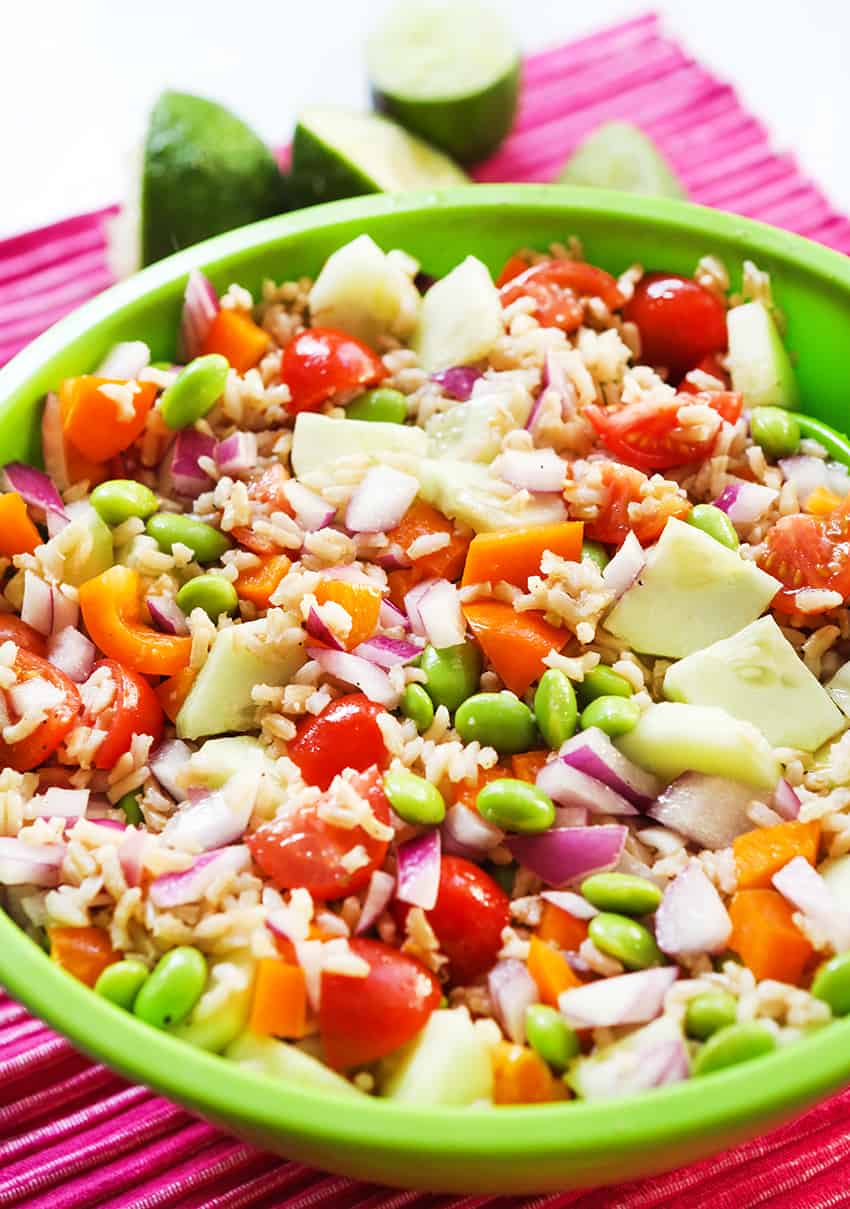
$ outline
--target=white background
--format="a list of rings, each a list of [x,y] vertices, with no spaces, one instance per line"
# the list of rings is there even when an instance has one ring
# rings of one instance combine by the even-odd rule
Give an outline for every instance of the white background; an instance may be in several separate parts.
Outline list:
[[[229,104],[273,144],[287,142],[298,106],[317,101],[361,106],[367,100],[361,42],[385,5],[384,0],[0,0],[0,236],[121,198],[128,184],[130,149],[141,134],[149,105],[164,86],[205,93]],[[804,167],[823,184],[834,203],[850,211],[850,67],[850,0],[673,0],[657,4],[670,31],[715,71],[736,84],[746,104],[769,125],[778,148],[795,150]],[[632,0],[489,0],[505,14],[526,50],[540,49],[649,7]]]

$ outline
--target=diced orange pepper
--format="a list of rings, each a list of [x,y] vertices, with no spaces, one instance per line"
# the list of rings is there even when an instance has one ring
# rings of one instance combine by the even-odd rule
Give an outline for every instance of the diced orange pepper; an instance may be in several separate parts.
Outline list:
[[[444,578],[454,581],[460,578],[469,545],[469,539],[456,534],[453,523],[435,508],[421,500],[415,500],[396,527],[388,532],[389,540],[403,552],[419,537],[445,533],[449,536],[449,543],[438,550],[416,559],[410,568],[392,571],[388,575],[391,601],[401,608],[406,593],[423,580],[433,578]]]
[[[37,528],[30,518],[23,498],[15,491],[0,495],[0,555],[11,557],[18,554],[31,553],[43,542]]]
[[[581,556],[583,526],[581,522],[564,522],[521,529],[489,532],[476,535],[469,546],[462,579],[464,585],[477,583],[505,581],[525,589],[530,576],[539,574],[542,555],[547,550],[567,560],[578,561]]]
[[[842,503],[841,498],[824,487],[818,487],[808,496],[803,510],[807,513],[817,516],[826,516],[835,510]]]
[[[464,780],[458,784],[455,794],[455,803],[462,805],[476,812],[476,803],[478,794],[484,786],[494,780],[506,777],[509,771],[503,766],[498,764],[488,769],[478,768],[476,780],[472,782]]]
[[[192,686],[197,675],[196,668],[186,667],[155,686],[155,692],[166,715],[173,724]]]
[[[542,1002],[557,1008],[559,994],[583,984],[574,972],[563,954],[538,936],[532,935],[527,963],[529,972],[537,985]]]
[[[778,891],[771,889],[746,889],[735,892],[728,910],[734,927],[727,946],[738,955],[758,980],[771,979],[795,985],[799,983],[804,971],[814,952],[812,945],[793,922],[793,909]]]
[[[493,667],[508,689],[521,697],[546,669],[543,660],[551,649],[560,650],[569,638],[568,631],[545,622],[542,614],[534,611],[518,612],[509,604],[498,601],[477,600],[463,605],[463,610],[471,629]]]
[[[553,944],[558,948],[572,952],[577,950],[587,937],[588,931],[587,921],[579,919],[551,902],[543,900],[541,921],[537,929],[537,936],[543,941]]]
[[[497,1105],[543,1103],[566,1099],[568,1094],[564,1083],[555,1077],[541,1057],[528,1047],[500,1041],[493,1051],[493,1100]]]
[[[373,635],[377,626],[381,600],[381,591],[365,584],[330,579],[320,581],[315,590],[316,599],[319,604],[334,602],[346,610],[352,620],[352,627],[344,642],[346,648],[350,650]]]
[[[533,784],[536,780],[538,774],[549,758],[550,754],[549,750],[538,750],[516,754],[511,757],[511,766],[513,777]]]
[[[252,1033],[288,1038],[299,1038],[304,1036],[306,1031],[307,1005],[305,976],[301,967],[275,958],[263,958],[258,963],[249,1027]]]
[[[157,394],[157,388],[154,383],[102,378],[90,374],[64,380],[60,389],[60,410],[64,437],[85,458],[95,463],[105,462],[127,448],[141,435]],[[103,387],[128,385],[136,389],[132,399],[132,418],[124,419],[117,403],[102,391]]]
[[[286,555],[260,555],[261,562],[259,566],[247,568],[240,573],[234,585],[239,597],[252,603],[258,608],[264,609],[269,607],[271,597],[282,579],[287,573],[292,563]]]
[[[122,955],[113,949],[107,932],[103,928],[86,926],[82,927],[56,927],[48,930],[52,959],[69,973],[92,988],[103,970],[108,966],[120,960]]]
[[[770,888],[772,876],[797,856],[802,856],[811,864],[816,865],[821,826],[819,819],[808,822],[791,821],[747,832],[737,837],[733,842],[733,849],[740,889]]]
[[[100,575],[83,583],[79,589],[79,602],[84,622],[92,640],[104,654],[134,671],[152,675],[172,676],[184,669],[189,663],[192,641],[189,637],[162,634],[140,621],[139,578],[135,570],[116,564]]]
[[[203,343],[202,354],[222,354],[237,373],[242,374],[257,365],[269,346],[270,340],[268,333],[243,314],[230,309],[221,309],[211,325]]]

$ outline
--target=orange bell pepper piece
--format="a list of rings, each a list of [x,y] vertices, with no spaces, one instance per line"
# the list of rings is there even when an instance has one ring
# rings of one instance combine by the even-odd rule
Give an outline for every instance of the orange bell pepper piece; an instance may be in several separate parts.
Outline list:
[[[85,458],[95,463],[102,463],[126,449],[141,435],[157,394],[157,387],[152,383],[103,378],[91,374],[65,380],[60,389],[60,411],[64,437]],[[132,398],[133,417],[124,418],[117,403],[102,391],[104,387],[129,385],[137,389]]]
[[[579,919],[551,902],[543,900],[541,921],[536,933],[540,940],[554,944],[557,948],[571,952],[577,951],[588,935],[588,926],[587,921]]]
[[[558,1006],[558,996],[565,991],[582,985],[581,981],[572,969],[563,954],[535,935],[531,937],[529,955],[527,961],[528,970],[537,985],[542,1002],[554,1007]]]
[[[236,373],[243,374],[257,365],[269,346],[270,340],[269,334],[246,316],[231,309],[221,309],[212,324],[203,343],[202,354],[216,353],[224,356]]]
[[[520,696],[546,671],[543,660],[551,649],[560,650],[569,638],[568,631],[551,625],[545,621],[541,613],[534,611],[518,612],[509,604],[498,601],[476,600],[463,606],[463,610],[471,629],[493,667],[508,689]]]
[[[83,618],[90,637],[104,654],[134,671],[152,675],[172,676],[184,669],[189,663],[192,641],[189,637],[162,634],[140,621],[139,580],[135,570],[116,564],[100,575],[83,583],[79,589],[79,602]]]
[[[252,603],[258,608],[265,609],[269,607],[271,597],[282,579],[287,573],[292,563],[287,556],[281,554],[271,555],[260,555],[261,561],[259,566],[248,568],[241,572],[235,584],[236,591],[239,597]]]
[[[477,583],[505,581],[525,589],[530,576],[539,574],[542,555],[547,550],[567,560],[578,561],[581,556],[583,526],[581,522],[562,522],[523,529],[489,532],[476,535],[469,546],[462,579],[464,585]]]
[[[448,534],[449,543],[440,549],[416,559],[410,568],[392,571],[388,575],[391,600],[401,608],[406,592],[424,580],[431,578],[444,578],[454,581],[460,577],[469,546],[469,538],[458,535],[455,531],[453,523],[434,507],[420,500],[415,500],[396,527],[388,532],[389,540],[404,552],[419,537],[437,534]]]
[[[180,671],[163,681],[155,687],[155,692],[163,711],[171,722],[175,722],[180,709],[192,686],[197,675],[196,668],[186,667]]]
[[[824,487],[817,487],[808,497],[803,509],[808,514],[818,516],[826,516],[835,510],[842,502],[841,498]]]
[[[377,626],[381,600],[381,591],[364,584],[352,583],[341,580],[322,580],[317,586],[315,594],[319,604],[334,602],[346,610],[352,620],[352,626],[344,644],[349,651],[372,636]]]
[[[249,1025],[250,1030],[256,1034],[290,1038],[304,1037],[306,1031],[307,1005],[305,976],[301,967],[275,958],[263,958],[258,963],[254,994]]]
[[[548,749],[516,754],[511,757],[511,769],[514,778],[534,784],[538,774],[547,761],[550,755]]]
[[[799,983],[804,971],[814,952],[812,945],[793,922],[793,909],[778,891],[771,889],[745,889],[735,892],[729,907],[729,913],[734,927],[727,946],[738,955],[758,980],[773,979],[795,985]]]
[[[87,926],[83,927],[56,927],[48,930],[52,959],[69,973],[92,988],[103,970],[108,966],[120,960],[122,955],[113,949],[107,932],[100,927]]]
[[[810,864],[816,865],[821,826],[819,819],[808,822],[788,821],[771,827],[759,828],[740,835],[733,842],[733,850],[738,876],[738,889],[769,888],[773,876],[796,856],[803,856]]]
[[[0,555],[11,557],[18,554],[31,553],[42,543],[42,538],[37,528],[30,518],[23,498],[15,491],[0,495]]]
[[[520,1104],[543,1103],[566,1099],[568,1094],[565,1085],[551,1073],[548,1066],[536,1052],[527,1047],[501,1041],[494,1049],[492,1061],[494,1082],[493,1089],[493,1099],[496,1104]]]

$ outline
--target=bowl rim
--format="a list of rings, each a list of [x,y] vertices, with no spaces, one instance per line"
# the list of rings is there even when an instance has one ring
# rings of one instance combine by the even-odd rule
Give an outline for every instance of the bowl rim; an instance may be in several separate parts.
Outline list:
[[[95,994],[64,972],[0,910],[0,980],[18,1000],[82,1048],[130,1078],[183,1100],[222,1122],[235,1122],[262,1135],[333,1144],[351,1149],[393,1151],[400,1156],[503,1164],[548,1159],[595,1161],[698,1138],[715,1129],[728,1132],[756,1119],[775,1119],[833,1089],[850,1076],[850,1020],[837,1022],[752,1063],[654,1091],[610,1101],[575,1101],[550,1105],[490,1108],[425,1107],[364,1096],[352,1112],[353,1100],[287,1083],[284,1097],[279,1081],[234,1065],[153,1029]],[[822,286],[850,295],[850,259],[808,240],[749,219],[682,202],[598,190],[539,185],[472,185],[443,190],[400,195],[372,195],[279,216],[214,238],[156,264],[105,291],[54,325],[0,370],[0,400],[22,389],[43,364],[104,319],[182,278],[193,267],[214,267],[229,257],[323,227],[445,208],[466,212],[508,206],[535,211],[563,208],[579,226],[583,216],[659,223],[687,235],[738,241],[755,255],[773,258],[817,278]],[[463,1129],[445,1129],[452,1120],[463,1120]],[[835,434],[850,461],[850,446]]]

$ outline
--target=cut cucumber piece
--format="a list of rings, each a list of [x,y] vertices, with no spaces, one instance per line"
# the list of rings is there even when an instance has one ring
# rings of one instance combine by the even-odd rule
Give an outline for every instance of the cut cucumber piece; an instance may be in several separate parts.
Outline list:
[[[832,699],[846,717],[850,719],[850,661],[847,661],[835,674],[825,686]]]
[[[509,31],[494,12],[468,0],[456,0],[450,3],[427,3],[417,0],[396,5],[388,19],[368,38],[367,63],[375,105],[403,125],[463,163],[475,162],[494,152],[511,128],[517,108],[520,63],[519,51]]]
[[[770,313],[763,303],[755,301],[733,308],[727,312],[728,362],[734,389],[743,393],[745,406],[750,409],[765,406],[781,407],[796,410],[800,403],[799,387],[789,356]]]
[[[664,681],[664,693],[669,699],[696,705],[718,705],[734,717],[752,722],[774,746],[786,746],[812,752],[844,726],[844,718],[825,690],[795,652],[771,615],[754,622],[735,634],[681,660],[667,670]]]
[[[426,424],[425,429],[430,439],[430,453],[436,457],[448,457],[463,461],[489,463],[499,454],[504,436],[510,431],[524,426],[531,409],[531,400],[527,393],[519,390],[508,393],[495,389],[488,394],[485,382],[480,394],[474,393],[468,401],[459,403],[446,412],[435,413]]]
[[[381,421],[335,419],[314,413],[302,412],[297,417],[294,429],[291,462],[296,476],[300,478],[317,469],[325,468],[336,459],[357,454],[372,456],[378,461],[383,454],[404,454],[417,458],[425,456],[428,450],[428,437],[422,428]]]
[[[212,790],[220,788],[238,773],[247,771],[265,774],[277,779],[277,773],[274,762],[256,739],[248,735],[236,737],[225,737],[206,740],[197,751],[192,754],[189,762],[187,784]]]
[[[71,518],[69,524],[47,543],[48,550],[60,552],[64,560],[62,578],[67,583],[77,587],[86,581],[101,574],[113,565],[114,555],[112,532],[93,507],[86,501],[77,501],[65,506],[65,513]]]
[[[497,490],[505,484],[492,476],[485,465],[448,459],[423,459],[419,462],[415,472],[420,481],[420,496],[447,516],[467,524],[477,532],[523,528],[562,522],[567,519],[566,507],[559,497],[531,502],[521,510],[513,511],[506,506],[511,500]]]
[[[205,991],[187,1019],[179,1025],[169,1027],[167,1031],[203,1050],[218,1053],[231,1043],[246,1027],[252,1001],[256,963],[249,953],[238,953],[214,963],[210,968]]]
[[[416,263],[400,253],[385,254],[368,235],[363,234],[333,253],[325,262],[308,296],[313,326],[331,327],[350,333],[374,348],[385,335],[406,338],[415,329],[421,304],[421,297],[411,278],[416,271]],[[412,270],[406,273],[405,264]]]
[[[652,140],[636,126],[627,122],[613,121],[600,126],[583,141],[566,162],[557,179],[557,184],[610,188],[633,193],[681,199],[686,197],[686,192],[670,166]]]
[[[364,1094],[353,1084],[307,1053],[290,1044],[271,1037],[245,1032],[234,1040],[227,1048],[224,1055],[228,1059],[249,1070],[294,1083],[300,1086],[351,1098],[360,1098]]]
[[[423,367],[430,372],[479,361],[487,356],[504,331],[501,300],[485,265],[475,257],[469,256],[448,274],[431,286],[424,298],[417,330],[413,342]]]
[[[363,194],[443,187],[468,183],[466,175],[452,160],[388,119],[377,115],[327,107],[313,107],[302,112],[296,125],[292,148],[291,188],[298,205],[304,206]]]
[[[844,855],[825,861],[818,867],[818,871],[825,880],[839,911],[850,913],[850,855]]]
[[[775,790],[780,774],[780,767],[771,747],[760,731],[750,724],[735,718],[721,708],[665,702],[647,707],[632,731],[616,740],[616,745],[629,759],[668,783],[685,772],[691,771],[724,777],[763,789]]]
[[[490,1048],[474,1026],[466,1008],[434,1011],[420,1033],[406,1046],[383,1064],[380,1092],[388,1098],[420,1105],[463,1106],[492,1099],[493,1081]]]

